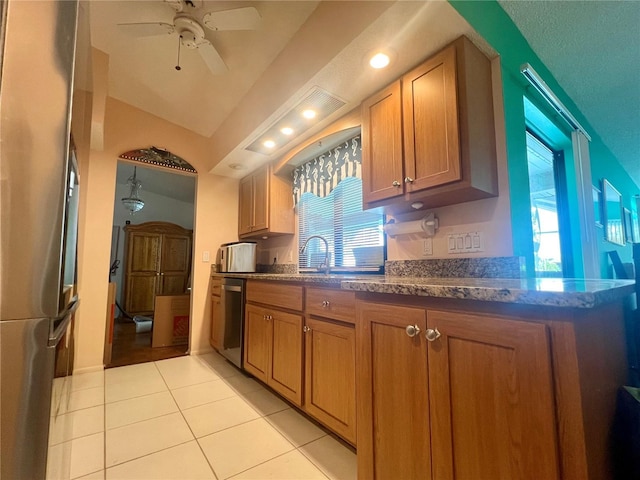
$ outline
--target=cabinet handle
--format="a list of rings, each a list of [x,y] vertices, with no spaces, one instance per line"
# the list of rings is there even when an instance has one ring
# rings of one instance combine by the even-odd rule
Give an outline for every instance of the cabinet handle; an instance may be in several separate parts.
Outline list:
[[[400,187],[401,185],[401,183],[399,181],[395,180],[392,182],[392,186],[396,187]]]
[[[326,300],[322,301],[322,307],[324,308],[328,308],[330,305],[330,301]]]
[[[439,338],[441,334],[436,327],[435,329],[427,329],[425,333],[425,335],[428,341],[432,342]]]
[[[413,183],[414,181],[414,179],[410,177],[405,177],[404,182],[407,183]]]
[[[305,325],[303,328],[303,332],[306,333],[311,331],[311,328]]]
[[[263,315],[263,320],[270,321],[268,320],[272,320],[272,316],[270,315]]]
[[[416,336],[421,330],[417,325],[408,325],[405,330],[407,335],[412,338]]]

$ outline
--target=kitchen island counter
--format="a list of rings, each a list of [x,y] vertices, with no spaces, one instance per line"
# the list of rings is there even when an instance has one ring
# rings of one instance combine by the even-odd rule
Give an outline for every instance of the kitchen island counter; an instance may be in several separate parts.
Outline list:
[[[470,300],[555,307],[590,308],[621,300],[634,292],[635,281],[629,280],[549,278],[520,279],[502,278],[460,278],[392,276],[379,275],[321,274],[298,273],[290,274],[247,273],[216,273],[212,275],[250,279],[337,285],[343,289],[362,292]]]

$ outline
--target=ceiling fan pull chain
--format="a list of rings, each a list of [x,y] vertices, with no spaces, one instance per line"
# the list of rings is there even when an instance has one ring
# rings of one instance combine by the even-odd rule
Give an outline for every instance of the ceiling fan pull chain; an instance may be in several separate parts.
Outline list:
[[[176,70],[179,71],[181,70],[180,63],[180,56],[181,40],[179,35],[178,40],[178,51],[177,60],[177,64],[175,67]]]

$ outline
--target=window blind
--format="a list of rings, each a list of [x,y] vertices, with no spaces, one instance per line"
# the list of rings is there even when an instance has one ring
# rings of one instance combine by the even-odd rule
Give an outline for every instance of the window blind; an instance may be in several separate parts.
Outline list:
[[[363,211],[362,198],[362,179],[353,177],[344,178],[327,197],[321,198],[307,192],[301,195],[298,205],[299,225],[299,246],[304,245],[306,239],[313,235],[319,235],[325,238],[329,245],[329,263],[331,267],[361,270],[380,269],[384,264],[383,212],[380,208]],[[325,256],[325,243],[318,239],[311,239],[304,252],[299,257],[299,268],[316,268],[323,263]]]

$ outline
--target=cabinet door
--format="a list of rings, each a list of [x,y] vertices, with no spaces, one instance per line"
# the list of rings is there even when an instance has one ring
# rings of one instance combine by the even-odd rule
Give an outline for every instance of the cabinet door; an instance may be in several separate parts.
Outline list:
[[[407,193],[441,185],[461,179],[460,141],[459,134],[457,89],[456,82],[456,51],[453,45],[403,76],[402,81],[405,171],[408,178],[406,186]]]
[[[364,302],[358,302],[356,307],[359,372],[357,397],[358,413],[357,419],[358,467],[359,480],[422,479],[431,479],[431,465],[429,423],[427,363],[427,342],[423,334],[426,326],[426,313],[421,309]],[[421,332],[410,337],[405,329],[409,326],[417,326]]]
[[[307,412],[348,441],[356,445],[355,361],[355,328],[320,320],[307,318],[305,337],[305,402],[304,407]]]
[[[248,176],[241,180],[240,184],[239,201],[239,234],[250,233],[253,222],[253,183],[252,176]]]
[[[368,203],[404,195],[404,183],[402,149],[401,87],[399,80],[363,102],[361,107],[362,113],[362,155],[363,197],[364,203]]]
[[[125,310],[132,314],[148,315],[153,313],[155,295],[159,287],[160,265],[162,242],[161,234],[152,233],[132,232],[127,235],[127,269],[125,293]]]
[[[301,316],[272,309],[268,309],[268,316],[272,329],[271,363],[269,373],[268,384],[275,390],[294,403],[301,406],[302,402],[303,335],[302,330],[303,322]]]
[[[549,343],[546,325],[451,312],[427,311],[428,328],[440,330],[442,336],[429,344],[428,351],[433,469],[433,477],[440,480],[477,478],[534,480],[559,478],[553,390]]]
[[[162,240],[161,278],[162,283],[158,294],[163,295],[175,295],[185,293],[190,272],[191,256],[191,237],[187,236],[164,234]]]
[[[268,218],[269,208],[269,170],[265,167],[253,174],[253,216],[252,231],[257,231],[267,229],[269,226]]]
[[[211,328],[210,337],[210,345],[220,352],[223,348],[224,319],[222,317],[222,313],[221,300],[219,296],[211,296],[212,306]]]
[[[245,311],[244,352],[244,367],[247,372],[266,383],[268,377],[270,356],[271,336],[272,332],[271,323],[267,318],[267,310],[263,308],[247,304]]]

